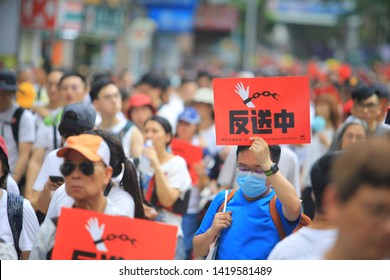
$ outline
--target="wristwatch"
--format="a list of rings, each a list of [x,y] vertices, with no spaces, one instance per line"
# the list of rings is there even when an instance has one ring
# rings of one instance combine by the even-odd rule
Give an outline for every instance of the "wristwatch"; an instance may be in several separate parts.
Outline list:
[[[268,176],[272,175],[278,172],[279,170],[279,168],[277,164],[275,163],[273,163],[270,168],[269,170],[265,171],[264,172],[265,175]]]

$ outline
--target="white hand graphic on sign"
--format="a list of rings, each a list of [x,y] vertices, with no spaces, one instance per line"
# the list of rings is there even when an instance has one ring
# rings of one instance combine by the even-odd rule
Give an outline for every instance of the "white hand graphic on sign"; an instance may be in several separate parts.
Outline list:
[[[99,228],[99,223],[97,218],[96,217],[94,218],[90,218],[87,222],[86,228],[90,234],[95,243],[98,250],[99,251],[107,252],[107,249],[104,243],[103,237],[105,226],[105,224],[102,224]]]
[[[247,100],[249,96],[249,85],[245,90],[243,83],[239,83],[236,85],[236,89],[235,92],[241,97],[243,101]],[[250,102],[244,103],[246,104],[248,108],[255,108],[255,105],[251,102],[253,101],[248,101]]]

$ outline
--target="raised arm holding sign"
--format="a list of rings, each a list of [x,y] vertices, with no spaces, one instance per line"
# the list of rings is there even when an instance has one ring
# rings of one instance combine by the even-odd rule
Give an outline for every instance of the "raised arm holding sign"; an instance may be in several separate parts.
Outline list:
[[[250,137],[261,137],[270,144],[297,144],[310,143],[310,94],[309,81],[308,77],[261,77],[257,78],[218,78],[213,80],[214,96],[214,103],[217,144],[222,145],[250,145]]]

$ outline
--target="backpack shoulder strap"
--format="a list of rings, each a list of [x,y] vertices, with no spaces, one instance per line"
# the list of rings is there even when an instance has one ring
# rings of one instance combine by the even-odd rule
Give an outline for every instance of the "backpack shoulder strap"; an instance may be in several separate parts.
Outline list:
[[[13,115],[13,118],[11,124],[12,131],[14,139],[17,144],[19,143],[19,137],[18,132],[19,134],[19,125],[22,113],[23,113],[25,109],[21,107],[18,107],[15,111]]]
[[[134,123],[129,120],[128,119],[125,125],[116,135],[119,139],[121,142],[122,140],[122,139],[129,130],[133,125],[133,124]]]
[[[227,198],[227,202],[225,203],[227,203],[232,199],[234,195],[237,190],[238,189],[232,189],[229,193]],[[217,213],[218,212],[221,212],[223,210],[224,204],[223,202],[218,209]]]
[[[271,217],[277,229],[279,236],[281,240],[286,236],[279,214],[276,207],[276,194],[271,200],[269,205]]]
[[[53,248],[52,248],[47,252],[46,256],[46,260],[51,260],[52,258],[52,254]],[[56,217],[51,218],[51,220],[56,228],[58,224],[58,220],[59,218],[58,216]]]
[[[20,259],[21,253],[21,251],[19,247],[19,241],[22,229],[23,223],[23,196],[12,194],[14,193],[7,192],[7,214],[12,233],[13,235],[14,245]]]

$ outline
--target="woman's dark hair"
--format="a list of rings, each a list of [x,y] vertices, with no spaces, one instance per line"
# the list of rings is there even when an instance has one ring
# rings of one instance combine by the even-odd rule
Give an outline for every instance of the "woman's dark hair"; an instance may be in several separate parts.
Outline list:
[[[124,152],[122,144],[119,140],[113,133],[99,129],[95,129],[84,132],[86,134],[90,134],[97,135],[103,138],[109,147],[111,155],[110,160],[110,165],[113,169],[113,173],[112,177],[118,177],[122,171],[122,163],[124,167],[123,177],[119,185],[127,192],[133,197],[135,205],[135,218],[145,218],[143,207],[141,190],[138,183],[136,167],[126,156]]]
[[[367,124],[363,121],[359,119],[355,118],[348,122],[345,122],[341,125],[336,133],[336,135],[333,140],[329,149],[330,152],[338,151],[342,150],[341,146],[342,142],[342,139],[347,129],[352,125],[359,125],[364,128],[365,133],[366,137],[368,133],[367,130]]]
[[[3,176],[0,177],[0,188],[5,189],[6,191],[7,187],[6,189],[7,178],[10,172],[9,161],[8,163],[8,158],[1,148],[0,149],[0,159],[3,166]]]
[[[148,121],[155,121],[159,123],[163,128],[166,133],[171,135],[171,140],[172,140],[173,135],[172,134],[172,127],[168,120],[165,119],[165,118],[158,116],[154,115],[156,116],[152,116],[146,120],[144,126],[145,126]],[[170,140],[166,145],[167,147],[170,143],[171,141]]]
[[[279,145],[269,145],[270,157],[273,162],[277,164],[278,164],[280,159],[281,149]],[[249,150],[250,146],[238,146],[236,152],[236,158],[242,152],[246,150]]]

